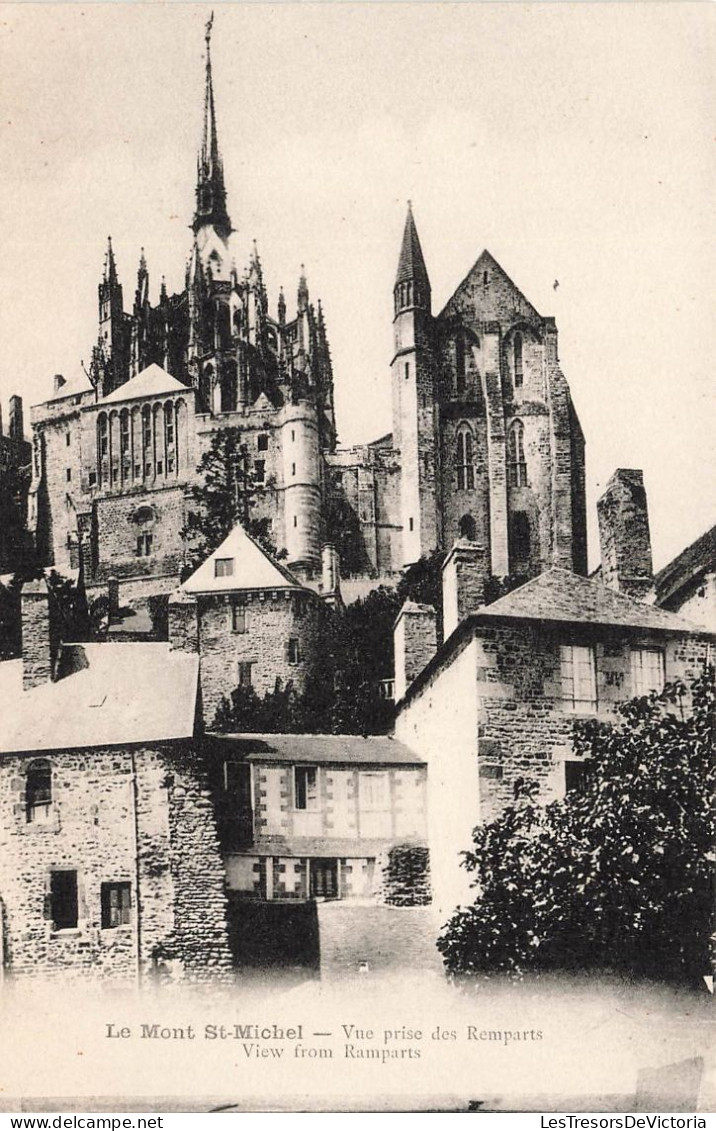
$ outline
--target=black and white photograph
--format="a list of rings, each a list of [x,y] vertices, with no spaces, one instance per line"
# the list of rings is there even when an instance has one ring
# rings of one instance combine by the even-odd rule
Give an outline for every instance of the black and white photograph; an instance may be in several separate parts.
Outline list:
[[[714,6],[701,3],[2,3],[0,17],[0,1111],[685,1113],[700,1128],[716,1103],[714,721],[716,642],[716,397],[708,342],[714,336]]]

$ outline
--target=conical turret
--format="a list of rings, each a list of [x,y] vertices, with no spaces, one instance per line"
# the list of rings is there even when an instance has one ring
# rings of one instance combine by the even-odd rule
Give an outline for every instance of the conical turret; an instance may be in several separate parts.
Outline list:
[[[431,303],[431,287],[413,215],[411,202],[409,201],[394,290],[396,314],[399,310],[414,306],[430,311]]]

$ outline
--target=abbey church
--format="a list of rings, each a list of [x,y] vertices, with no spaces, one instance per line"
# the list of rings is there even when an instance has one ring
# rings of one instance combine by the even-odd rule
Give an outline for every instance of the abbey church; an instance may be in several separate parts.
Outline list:
[[[98,296],[98,334],[87,373],[75,382],[56,375],[52,397],[33,409],[33,462],[28,521],[43,560],[59,569],[83,567],[87,585],[152,577],[154,591],[173,589],[186,555],[182,536],[198,462],[220,429],[239,428],[248,452],[257,518],[267,519],[274,543],[286,552],[287,567],[309,584],[319,575],[322,545],[332,544],[338,552],[342,577],[389,582],[406,565],[463,537],[487,547],[492,575],[530,578],[551,565],[586,572],[584,440],[559,363],[555,321],[540,315],[486,251],[440,313],[432,311],[430,280],[412,210],[408,207],[393,296],[394,352],[385,362],[392,385],[393,432],[364,446],[338,446],[331,353],[321,303],[313,303],[302,273],[292,316],[281,291],[272,310],[256,245],[245,272],[239,273],[230,252],[231,223],[218,136],[207,25],[204,124],[198,159],[193,235],[182,293],[169,295],[162,280],[158,304],[149,303],[149,271],[142,252],[130,310],[109,240]]]

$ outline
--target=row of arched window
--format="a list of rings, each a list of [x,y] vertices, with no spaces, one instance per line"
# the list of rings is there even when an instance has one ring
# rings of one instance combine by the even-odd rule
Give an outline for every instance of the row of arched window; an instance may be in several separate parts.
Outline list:
[[[182,399],[161,404],[139,406],[99,414],[96,425],[97,447],[97,471],[90,474],[90,485],[104,487],[125,485],[129,482],[161,479],[175,476],[186,461],[186,405]]]
[[[469,424],[463,423],[458,428],[456,436],[455,461],[456,471],[456,482],[458,490],[472,490],[475,486],[475,439],[473,431]],[[526,486],[528,482],[524,446],[524,425],[521,420],[514,420],[509,427],[507,435],[507,465],[508,483],[512,486]]]

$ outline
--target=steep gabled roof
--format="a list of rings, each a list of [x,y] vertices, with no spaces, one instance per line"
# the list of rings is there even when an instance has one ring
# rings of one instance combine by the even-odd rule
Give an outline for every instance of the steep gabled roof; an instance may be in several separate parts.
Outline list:
[[[686,548],[660,571],[655,575],[654,582],[656,601],[659,605],[664,605],[679,594],[682,590],[699,583],[704,574],[716,570],[716,526],[714,526]]]
[[[0,663],[0,697],[6,706],[0,731],[0,753],[87,748],[190,738],[194,732],[198,684],[198,657],[178,651],[171,651],[168,643],[89,643],[62,646],[60,665],[68,674],[55,682],[46,682],[26,691],[22,691],[22,660]]]
[[[184,591],[191,594],[225,592],[265,589],[304,589],[300,582],[282,565],[272,557],[238,524],[220,545],[184,583],[182,587]],[[216,560],[231,562],[231,566],[225,566],[217,577]]]
[[[543,322],[542,317],[511,279],[489,251],[483,250],[475,263],[446,304],[438,317],[447,317],[461,312],[461,300],[465,299],[474,313],[475,320],[486,322],[496,321],[511,323],[522,318],[530,322]],[[487,282],[483,281],[487,272]]]
[[[489,605],[476,611],[474,616],[481,619],[508,618],[621,626],[681,632],[699,632],[699,628],[681,617],[662,609],[648,605],[607,588],[601,584],[566,570],[555,567],[543,573]]]
[[[120,386],[97,403],[101,405],[119,403],[128,400],[182,392],[187,393],[191,391],[157,364],[151,364],[137,375]]]
[[[212,741],[218,742],[224,750],[224,756],[231,754],[239,758],[257,762],[267,762],[369,765],[422,765],[424,760],[407,746],[389,736],[366,736],[331,734],[260,734],[243,733],[239,734],[212,735]]]

